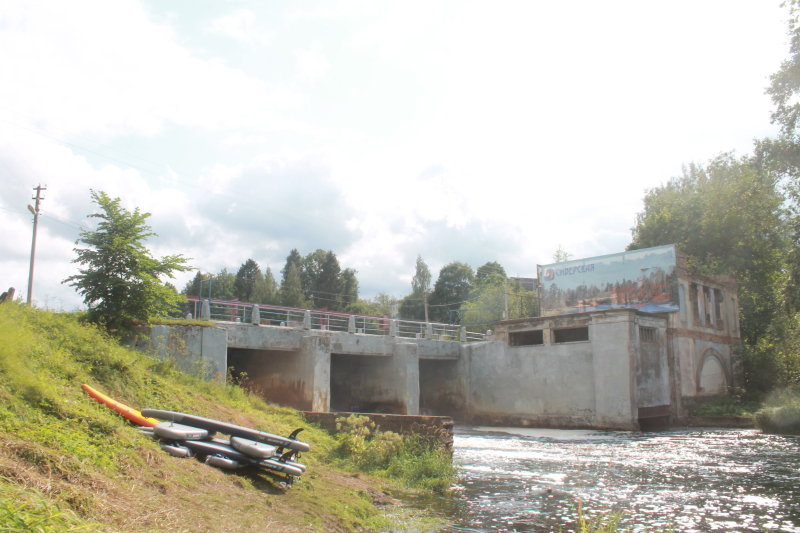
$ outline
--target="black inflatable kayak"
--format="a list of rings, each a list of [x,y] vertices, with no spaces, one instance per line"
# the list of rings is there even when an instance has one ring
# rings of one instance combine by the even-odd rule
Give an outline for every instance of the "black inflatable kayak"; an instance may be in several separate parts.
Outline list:
[[[294,476],[301,476],[304,470],[293,464],[282,461],[278,458],[264,459],[257,459],[242,453],[227,445],[211,441],[176,441],[180,446],[184,446],[189,448],[196,453],[208,455],[221,455],[239,463],[243,465],[248,464],[262,467],[266,469]]]
[[[249,428],[188,414],[154,409],[142,409],[143,416],[176,423],[192,427],[204,429],[273,445],[279,448],[286,448],[300,452],[306,452],[310,449],[310,445],[294,438],[301,430],[297,430],[288,437],[283,437]]]

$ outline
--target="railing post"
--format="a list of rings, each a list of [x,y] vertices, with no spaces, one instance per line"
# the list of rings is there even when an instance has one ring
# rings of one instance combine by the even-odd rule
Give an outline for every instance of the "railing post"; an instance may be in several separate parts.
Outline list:
[[[466,328],[467,327],[463,326],[460,329],[460,342],[465,343],[467,340],[467,333]]]
[[[394,337],[398,336],[397,335],[397,322],[395,319],[391,319],[389,325],[389,336]]]
[[[258,305],[253,305],[251,315],[251,322],[253,325],[257,325],[261,323],[260,314],[260,309]]]
[[[426,338],[428,339],[432,339],[433,337],[433,326],[431,323],[427,323],[426,326]]]
[[[303,328],[307,330],[313,329],[312,328],[311,315],[310,311],[306,310],[304,314],[304,319]]]
[[[210,304],[208,300],[204,300],[202,303],[201,312],[201,316],[203,320],[211,320],[211,317]]]
[[[349,318],[348,325],[348,333],[355,333],[356,329],[356,325],[355,316],[351,315]]]

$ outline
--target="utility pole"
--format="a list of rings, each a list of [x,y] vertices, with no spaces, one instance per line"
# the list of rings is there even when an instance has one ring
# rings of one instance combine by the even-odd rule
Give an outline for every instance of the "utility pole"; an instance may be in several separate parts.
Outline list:
[[[36,191],[36,196],[31,198],[35,200],[35,208],[29,205],[28,208],[34,215],[33,233],[29,275],[28,291],[27,296],[27,304],[31,306],[32,298],[33,284],[34,270],[35,252],[39,213],[40,209],[40,201],[44,200],[44,197],[41,197],[41,192],[47,189],[39,185],[33,189]]]
[[[507,277],[504,281],[504,285],[505,291],[504,289],[505,303],[505,313],[504,318],[507,319],[509,318],[509,313],[508,292],[508,280]]]
[[[424,294],[424,300],[425,318],[425,322],[428,323],[429,321],[428,308],[428,304],[427,297],[428,299],[428,294],[426,291]]]

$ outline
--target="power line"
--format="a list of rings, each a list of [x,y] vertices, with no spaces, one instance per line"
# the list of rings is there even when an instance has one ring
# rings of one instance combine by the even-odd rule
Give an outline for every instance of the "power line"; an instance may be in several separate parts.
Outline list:
[[[81,227],[77,227],[72,226],[66,222],[51,217],[43,214],[38,215],[45,218],[46,218],[71,228],[75,230],[85,230]],[[3,210],[20,214],[27,214],[27,211],[20,211],[3,207],[0,207]],[[71,222],[73,221],[68,221]]]

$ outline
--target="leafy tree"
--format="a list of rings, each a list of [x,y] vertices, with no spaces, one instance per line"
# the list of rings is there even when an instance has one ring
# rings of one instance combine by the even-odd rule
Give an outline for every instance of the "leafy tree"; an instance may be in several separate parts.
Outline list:
[[[498,262],[492,261],[486,263],[482,266],[477,269],[476,273],[476,277],[475,282],[479,285],[485,281],[491,274],[495,274],[501,276],[501,278],[507,278],[506,272],[502,266]]]
[[[359,289],[359,285],[357,277],[357,271],[351,268],[347,268],[342,271],[341,278],[341,283],[342,299],[346,302],[345,306],[358,301]]]
[[[196,297],[200,296],[201,283],[209,279],[213,279],[213,274],[204,274],[198,270],[194,278],[186,284],[181,292],[182,296],[192,296]]]
[[[89,316],[93,321],[104,324],[110,331],[130,329],[136,321],[145,322],[152,317],[164,316],[175,310],[182,299],[172,287],[166,285],[159,279],[163,276],[174,279],[173,272],[184,272],[191,269],[182,255],[171,255],[158,259],[152,257],[149,250],[143,244],[148,238],[156,235],[145,222],[151,215],[135,209],[132,213],[121,207],[119,198],[112,199],[105,193],[91,190],[92,201],[104,211],[88,217],[101,219],[95,231],[82,231],[79,241],[90,248],[74,248],[77,258],[72,261],[82,266],[77,274],[62,281],[74,287],[84,298],[84,302],[89,308]]]
[[[472,331],[484,332],[488,329],[493,329],[492,322],[503,319],[506,287],[506,278],[498,273],[492,273],[481,282],[476,284],[470,293],[469,301],[459,306],[464,310],[462,324],[481,324],[468,328]],[[539,316],[537,293],[526,291],[518,281],[508,281],[509,319],[519,318]]]
[[[771,115],[772,122],[781,125],[780,136],[776,139],[765,139],[756,143],[756,154],[777,167],[786,178],[786,193],[790,201],[792,216],[790,223],[791,245],[786,264],[788,273],[787,284],[784,290],[787,309],[792,312],[800,312],[800,215],[800,156],[800,136],[798,131],[800,114],[800,37],[800,0],[789,0],[784,3],[789,9],[789,19],[790,57],[782,63],[780,69],[770,77],[770,83],[766,91],[770,96],[775,107]]]
[[[297,249],[292,249],[286,259],[286,263],[281,271],[282,280],[286,278],[290,265],[294,264],[298,271],[299,272],[301,268],[301,264],[303,259]]]
[[[256,282],[253,298],[256,303],[265,304],[278,304],[280,300],[278,286],[270,267],[268,267],[265,275]]]
[[[281,301],[284,306],[300,308],[309,308],[309,303],[305,297],[297,267],[294,263],[290,263],[286,271],[286,275],[282,281],[280,291]]]
[[[553,261],[557,263],[562,262],[567,262],[572,258],[572,254],[569,253],[564,250],[560,244],[553,256]]]
[[[789,19],[790,57],[782,63],[780,69],[770,77],[770,84],[766,91],[770,96],[776,108],[771,115],[772,121],[781,124],[781,132],[784,137],[794,138],[797,136],[798,120],[800,116],[800,101],[796,98],[800,92],[800,0],[789,0],[785,3],[789,8],[790,14]]]
[[[427,265],[421,257],[421,255],[418,255],[415,265],[415,274],[412,280],[411,287],[412,285],[412,294],[419,296],[427,292],[430,292],[431,286],[431,279],[432,279],[430,271]]]
[[[433,293],[429,298],[429,317],[431,321],[449,322],[449,310],[460,308],[463,302],[467,300],[475,277],[473,270],[469,265],[455,261],[443,267],[435,284]]]
[[[243,263],[237,273],[234,285],[236,297],[241,301],[247,302],[251,302],[257,286],[261,281],[263,284],[263,276],[259,266],[256,261],[252,259],[248,259],[245,263]]]
[[[294,248],[287,258],[287,262],[281,272],[283,276],[279,292],[281,301],[286,305],[286,301],[298,302],[295,292],[294,280],[289,283],[288,275],[293,265],[298,277],[303,306],[312,307],[326,307],[331,310],[338,311],[344,310],[347,306],[358,302],[358,288],[357,271],[349,268],[343,270],[335,253],[319,249],[304,257]],[[267,285],[271,284],[267,278]]]
[[[784,266],[789,244],[786,228],[787,213],[784,207],[785,197],[780,188],[780,176],[770,168],[749,157],[737,159],[730,154],[722,154],[709,162],[706,166],[692,165],[684,169],[683,175],[647,192],[644,201],[644,211],[637,215],[636,226],[632,229],[633,241],[627,249],[632,250],[674,243],[678,250],[687,254],[690,268],[704,275],[735,274],[739,285],[740,327],[743,340],[752,346],[767,332],[774,317],[781,307],[781,292],[785,281]]]
[[[350,313],[363,314],[377,316],[389,315],[392,311],[392,304],[397,302],[397,298],[381,292],[376,295],[373,299],[364,299],[360,298],[354,303],[347,305],[346,312]]]
[[[313,300],[313,292],[316,288],[317,279],[324,264],[328,253],[321,249],[317,249],[315,252],[309,253],[306,257],[302,259],[299,268],[299,274],[306,299]]]
[[[415,320],[422,321],[425,319],[424,300],[422,295],[417,295],[412,293],[402,298],[399,302],[399,313],[402,318],[406,320]]]
[[[415,273],[412,279],[411,286],[412,292],[399,302],[399,312],[402,317],[409,320],[419,320],[421,321],[425,319],[424,294],[431,292],[431,274],[428,266],[419,254],[415,264]]]
[[[229,299],[236,297],[236,275],[227,271],[227,268],[222,268],[214,277],[214,286],[212,286],[211,294],[212,298]]]
[[[330,310],[337,310],[342,309],[347,305],[342,293],[343,287],[341,276],[342,271],[338,260],[335,254],[331,250],[324,254],[320,262],[317,253],[322,250],[318,250],[309,264],[314,266],[317,270],[313,280],[313,284],[311,290],[315,306],[319,308],[326,307]]]

